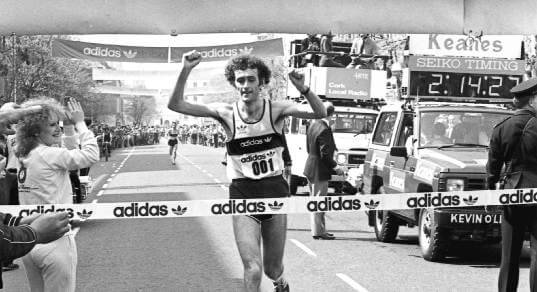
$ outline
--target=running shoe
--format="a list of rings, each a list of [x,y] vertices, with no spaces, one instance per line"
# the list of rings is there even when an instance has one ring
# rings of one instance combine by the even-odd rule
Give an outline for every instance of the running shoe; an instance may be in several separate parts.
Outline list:
[[[280,283],[280,284],[273,283],[274,287],[274,292],[288,292],[290,291],[289,284],[287,283],[284,285]]]

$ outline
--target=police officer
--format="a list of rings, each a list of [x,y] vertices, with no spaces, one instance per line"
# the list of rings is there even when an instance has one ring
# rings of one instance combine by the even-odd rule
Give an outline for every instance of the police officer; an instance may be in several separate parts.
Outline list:
[[[517,109],[513,115],[498,124],[493,130],[491,138],[487,168],[489,189],[494,189],[496,184],[499,180],[503,165],[506,164],[505,189],[520,188],[532,188],[537,186],[537,78],[522,82],[510,90],[514,96],[513,103]],[[505,206],[502,221],[502,255],[498,285],[499,291],[516,291],[519,277],[519,262],[525,231],[529,230],[531,237],[531,256],[530,283],[531,291],[537,292],[537,205],[514,205]]]

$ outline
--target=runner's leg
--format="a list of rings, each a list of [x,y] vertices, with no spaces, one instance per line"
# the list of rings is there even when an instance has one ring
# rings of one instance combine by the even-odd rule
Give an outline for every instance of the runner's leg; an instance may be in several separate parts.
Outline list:
[[[243,263],[244,271],[244,283],[246,291],[259,291],[263,270],[260,244],[261,246],[261,231],[260,224],[252,218],[245,216],[232,216],[233,226],[236,244]]]
[[[173,158],[173,162],[175,165],[177,154],[178,143],[176,143],[173,148],[174,148]]]
[[[283,258],[286,240],[287,222],[287,214],[277,214],[272,217],[274,218],[262,222],[261,226],[261,230],[263,242],[263,264],[266,275],[273,281],[279,280],[281,281],[285,281],[285,279],[279,279],[282,275],[284,270],[283,265]]]

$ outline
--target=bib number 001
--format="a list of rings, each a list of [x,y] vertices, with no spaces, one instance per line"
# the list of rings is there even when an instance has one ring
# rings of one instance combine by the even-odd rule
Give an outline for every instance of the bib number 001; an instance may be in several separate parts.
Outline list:
[[[270,171],[274,171],[274,167],[272,159],[268,159],[268,163],[267,164],[267,160],[254,161],[252,164],[252,170],[254,174],[255,175],[259,175],[262,173],[267,173],[270,169]]]

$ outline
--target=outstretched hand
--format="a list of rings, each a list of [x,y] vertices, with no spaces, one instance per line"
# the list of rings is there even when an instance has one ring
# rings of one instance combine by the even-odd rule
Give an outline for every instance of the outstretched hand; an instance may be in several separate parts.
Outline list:
[[[0,112],[0,134],[10,135],[15,134],[14,130],[10,129],[10,125],[16,123],[27,115],[37,113],[42,110],[41,106],[33,106],[25,108],[20,108],[20,106],[15,104],[11,104],[13,105],[9,108],[3,108]]]
[[[201,54],[195,50],[194,50],[184,54],[182,58],[183,67],[186,68],[191,69],[198,65],[201,62],[202,58]]]
[[[64,122],[64,124],[68,124],[72,123],[74,124],[85,121],[84,120],[84,113],[82,108],[80,104],[76,99],[72,98],[70,98],[67,103],[67,109],[68,123]]]

